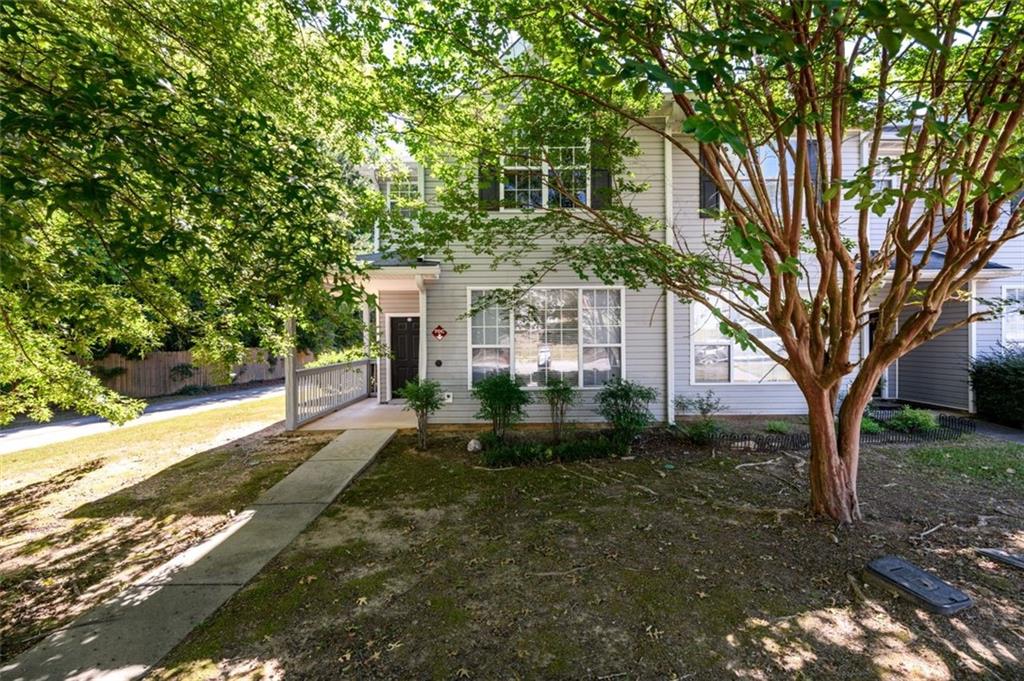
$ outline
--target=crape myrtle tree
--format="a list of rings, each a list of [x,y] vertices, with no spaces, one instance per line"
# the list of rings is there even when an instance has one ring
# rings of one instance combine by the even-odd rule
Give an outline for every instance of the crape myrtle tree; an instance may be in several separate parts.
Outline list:
[[[388,82],[409,145],[443,177],[439,211],[421,217],[420,228],[405,239],[410,249],[455,255],[455,243],[523,266],[520,288],[530,286],[553,267],[569,266],[585,277],[632,286],[652,285],[710,308],[726,334],[772,358],[786,369],[806,399],[811,424],[810,503],[814,512],[845,523],[859,519],[857,484],[861,417],[886,366],[923,343],[1001,310],[999,305],[940,326],[944,304],[959,297],[1000,248],[1021,235],[1022,138],[1020,123],[1024,105],[1024,7],[1018,1],[668,0],[646,2],[535,0],[391,0],[324,8],[338,34],[361,34],[375,74]],[[666,137],[678,153],[704,169],[707,190],[720,196],[703,243],[664,244],[665,227],[629,207],[637,186],[624,171],[623,158],[635,152],[627,128],[640,128]],[[506,185],[505,197],[532,205],[523,213],[493,214],[492,175]],[[839,146],[854,131],[861,135],[866,153],[862,167],[850,167]],[[572,167],[591,167],[592,200],[579,202]],[[874,344],[863,358],[858,342],[872,310],[878,313]],[[779,160],[778,183],[766,181],[761,164],[765,147]],[[868,243],[871,216],[889,216],[883,240]],[[770,328],[782,342],[774,348],[746,330],[754,324]],[[563,147],[590,142],[583,162],[562,159]],[[658,117],[670,107],[681,115],[665,129]],[[886,153],[881,140],[896,134],[902,149]],[[524,170],[499,171],[498,156]],[[898,179],[890,188],[873,180],[881,175]],[[530,194],[530,182],[542,182],[543,190]]]
[[[287,4],[254,1],[137,3],[133,0],[33,0],[0,5],[0,52],[3,203],[0,228],[0,425],[20,413],[45,421],[55,405],[124,422],[142,406],[109,390],[87,370],[94,353],[112,345],[143,354],[177,332],[192,339],[199,360],[225,365],[239,362],[246,338],[259,337],[269,352],[281,353],[290,345],[283,322],[294,315],[311,336],[347,321],[360,294],[353,245],[381,200],[364,192],[353,169],[362,152],[362,137],[380,111],[355,49],[346,50],[343,37],[327,37]]]

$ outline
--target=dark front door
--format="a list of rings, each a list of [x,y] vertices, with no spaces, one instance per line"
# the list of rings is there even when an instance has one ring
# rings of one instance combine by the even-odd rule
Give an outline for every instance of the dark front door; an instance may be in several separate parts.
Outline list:
[[[419,362],[419,345],[420,323],[418,317],[392,317],[390,321],[390,328],[391,350],[393,354],[391,361],[391,392],[393,397],[397,397],[397,391],[409,381],[413,380],[418,376]]]

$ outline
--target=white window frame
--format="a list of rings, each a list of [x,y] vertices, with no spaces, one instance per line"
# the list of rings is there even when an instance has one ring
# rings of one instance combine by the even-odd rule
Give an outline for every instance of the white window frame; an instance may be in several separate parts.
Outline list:
[[[696,330],[695,327],[697,318],[696,309],[702,304],[694,300],[690,307],[689,341],[690,349],[690,386],[759,386],[757,387],[795,385],[793,378],[783,381],[743,382],[734,380],[734,351],[738,344],[735,339],[727,338],[719,343],[699,343],[694,340]],[[725,344],[727,341],[729,345],[729,361],[728,365],[729,381],[705,382],[696,380],[696,370],[695,353],[697,345],[704,345]],[[722,302],[723,306],[729,307],[727,303]]]
[[[507,157],[503,155],[499,158],[500,170],[500,175],[498,183],[498,190],[499,212],[512,213],[520,213],[531,211],[549,209],[549,195],[552,188],[550,184],[550,177],[552,173],[569,170],[583,170],[586,178],[586,201],[585,205],[589,206],[593,203],[591,169],[591,164],[563,166],[555,166],[542,159],[538,159],[538,165],[527,165],[507,164]],[[541,202],[539,206],[525,208],[518,206],[507,206],[505,195],[506,173],[510,171],[515,172],[540,172],[540,182]],[[553,151],[559,152],[566,149],[581,150],[589,160],[590,141],[587,139],[580,145],[540,147],[545,158],[550,159]],[[565,208],[565,210],[573,210],[576,208]]]
[[[1000,317],[1000,341],[1005,346],[1012,346],[1024,345],[1024,336],[1019,340],[1009,340],[1007,337],[1007,322],[1011,314],[1015,314],[1020,315],[1020,312],[1016,310],[1006,310]],[[1024,284],[1020,285],[1003,285],[1001,288],[1001,296],[1003,300],[1009,299],[1010,292],[1016,290],[1020,291],[1020,295],[1024,300]]]
[[[536,290],[577,290],[577,323],[578,363],[577,390],[594,391],[602,389],[604,385],[584,386],[583,352],[584,348],[618,347],[620,351],[620,377],[625,380],[627,375],[626,326],[626,299],[624,286],[547,285],[531,287]],[[583,315],[582,304],[583,292],[594,290],[618,291],[620,301],[620,344],[584,344],[582,325]],[[467,315],[467,388],[473,390],[473,369],[472,360],[473,350],[479,348],[505,348],[505,345],[472,344],[472,315]],[[514,309],[509,309],[509,375],[515,378],[515,323],[516,317]],[[472,309],[472,294],[477,291],[484,293],[496,290],[506,290],[512,288],[507,286],[467,286],[466,291],[467,310]],[[524,386],[523,389],[529,391],[542,391],[544,386]]]

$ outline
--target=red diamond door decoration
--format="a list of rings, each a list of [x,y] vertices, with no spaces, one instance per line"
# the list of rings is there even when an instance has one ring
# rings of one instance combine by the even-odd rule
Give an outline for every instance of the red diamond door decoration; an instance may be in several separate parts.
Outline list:
[[[439,341],[443,340],[448,334],[448,333],[441,325],[437,325],[432,331],[431,333],[434,338]]]

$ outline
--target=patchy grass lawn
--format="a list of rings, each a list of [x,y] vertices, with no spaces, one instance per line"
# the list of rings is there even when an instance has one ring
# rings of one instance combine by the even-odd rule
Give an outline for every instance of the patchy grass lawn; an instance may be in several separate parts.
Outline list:
[[[1024,584],[1019,575],[973,555],[973,546],[997,546],[1024,551],[1024,502],[1016,486],[936,475],[907,448],[879,448],[864,452],[862,495],[866,521],[847,531],[805,515],[805,457],[789,453],[767,456],[692,451],[662,436],[651,437],[633,458],[487,471],[464,451],[467,433],[435,434],[430,452],[415,452],[411,435],[396,438],[371,469],[242,591],[166,658],[156,678],[479,679],[889,679],[1024,678]],[[976,600],[975,607],[952,618],[936,617],[863,584],[857,576],[868,559],[885,554],[900,554],[960,586]]]
[[[55,628],[130,584],[140,575],[219,530],[240,509],[314,453],[336,433],[284,434],[278,421],[282,411],[281,398],[275,397],[106,433],[0,457],[3,474],[0,502],[0,595],[2,659],[9,659]]]
[[[911,449],[909,453],[914,460],[929,468],[962,478],[966,481],[972,480],[1003,483],[1024,492],[1024,446],[980,437],[974,437],[955,442],[931,444]]]

